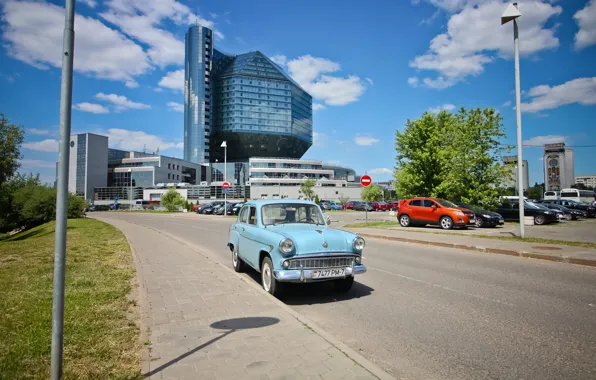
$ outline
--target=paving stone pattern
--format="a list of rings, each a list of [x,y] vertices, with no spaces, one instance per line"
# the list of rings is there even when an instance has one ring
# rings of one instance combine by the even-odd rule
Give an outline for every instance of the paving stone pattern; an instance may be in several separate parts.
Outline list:
[[[268,379],[372,379],[376,378],[329,343],[293,317],[270,299],[268,295],[255,289],[237,276],[184,244],[141,226],[113,219],[107,221],[123,231],[134,248],[143,284],[141,291],[145,291],[145,320],[150,330],[148,337],[149,353],[142,364],[149,379]]]

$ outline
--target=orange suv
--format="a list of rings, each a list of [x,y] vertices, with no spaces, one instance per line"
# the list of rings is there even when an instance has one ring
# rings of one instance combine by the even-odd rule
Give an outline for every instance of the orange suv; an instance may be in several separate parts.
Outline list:
[[[474,214],[471,210],[463,209],[456,205],[443,199],[421,197],[409,199],[399,208],[397,219],[402,227],[417,226],[423,226],[429,224],[438,225],[444,229],[450,229],[457,225],[466,228],[468,224],[473,224],[475,220]]]

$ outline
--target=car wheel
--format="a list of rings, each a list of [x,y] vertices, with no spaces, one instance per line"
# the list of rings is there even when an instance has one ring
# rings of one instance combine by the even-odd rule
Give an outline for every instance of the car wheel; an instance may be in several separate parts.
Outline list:
[[[534,221],[536,225],[543,225],[545,222],[545,217],[541,215],[538,215],[534,217]]]
[[[478,217],[477,217],[475,221],[475,227],[478,228],[482,228],[484,224],[484,222],[482,218]]]
[[[245,264],[243,260],[238,256],[238,251],[236,247],[235,247],[232,252],[232,257],[234,270],[239,273],[244,272],[245,266]]]
[[[351,288],[354,282],[354,277],[347,277],[347,278],[334,281],[334,287],[337,292],[345,293],[349,291]]]
[[[453,227],[453,220],[448,216],[442,216],[440,220],[440,225],[442,229],[446,229],[446,230],[454,228]]]
[[[274,278],[273,273],[273,265],[271,259],[268,257],[264,257],[261,268],[261,273],[262,283],[263,289],[273,296],[278,297],[281,293],[281,284]]]
[[[400,225],[403,227],[409,227],[411,222],[411,220],[409,216],[407,215],[401,215],[399,218]]]

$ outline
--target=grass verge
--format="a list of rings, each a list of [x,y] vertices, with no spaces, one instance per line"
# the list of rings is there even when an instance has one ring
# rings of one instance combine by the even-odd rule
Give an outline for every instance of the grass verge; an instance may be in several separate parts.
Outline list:
[[[129,300],[134,273],[130,248],[126,239],[121,232],[109,225],[93,219],[68,220],[68,239],[66,276],[63,379],[140,379],[140,349],[138,320],[133,301]],[[0,377],[8,379],[49,379],[50,357],[53,272],[54,232],[55,223],[52,222],[4,239],[0,244],[0,305],[3,315],[0,321]]]
[[[449,232],[445,232],[425,231],[408,229],[408,230],[402,232],[413,233],[460,236],[470,238],[480,238],[496,240],[512,241],[541,244],[570,246],[575,247],[591,248],[596,249],[596,243],[575,241],[551,239],[528,237],[522,238],[514,236],[502,236],[469,234]],[[341,228],[388,228],[400,225],[396,222],[369,222],[367,226],[365,223],[358,223],[346,224]]]

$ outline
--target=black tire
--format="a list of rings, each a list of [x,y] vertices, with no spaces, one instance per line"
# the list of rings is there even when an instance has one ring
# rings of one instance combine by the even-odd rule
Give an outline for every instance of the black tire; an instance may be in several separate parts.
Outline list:
[[[334,285],[335,291],[342,293],[347,293],[351,288],[354,282],[354,277],[348,277],[344,279],[334,280]]]
[[[453,220],[451,217],[447,216],[443,216],[442,218],[441,216],[439,223],[442,229],[448,230],[452,229],[454,225]]]
[[[409,216],[407,215],[402,215],[400,216],[399,217],[399,222],[401,227],[409,227],[411,224],[411,220]]]
[[[273,275],[273,265],[270,257],[265,257],[261,265],[261,282],[264,290],[275,297],[279,298],[282,292],[282,284],[275,279]]]
[[[475,227],[478,228],[483,228],[484,226],[484,222],[482,218],[480,217],[476,217],[475,223]]]
[[[232,261],[234,269],[236,272],[241,273],[245,271],[246,265],[242,259],[238,256],[237,248],[235,247],[232,251]]]
[[[534,217],[534,221],[536,225],[541,225],[545,224],[546,220],[544,216],[542,215],[537,215]]]

